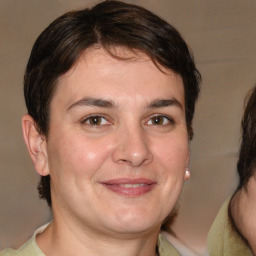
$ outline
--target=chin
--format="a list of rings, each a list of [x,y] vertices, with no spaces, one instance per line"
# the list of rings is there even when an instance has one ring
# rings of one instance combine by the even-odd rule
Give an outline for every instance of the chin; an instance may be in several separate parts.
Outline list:
[[[159,229],[160,230],[161,225],[155,225],[143,223],[137,223],[137,225],[133,223],[126,223],[126,225],[120,224],[122,225],[117,225],[113,231],[116,233],[127,235],[132,234],[134,235],[139,234],[139,235],[148,233],[152,231],[153,230]]]
[[[162,219],[160,221],[158,216],[152,216],[152,212],[150,213],[144,213],[140,212],[136,211],[138,212],[131,212],[124,214],[117,215],[113,227],[127,233],[135,233],[146,232],[153,229],[161,227]]]

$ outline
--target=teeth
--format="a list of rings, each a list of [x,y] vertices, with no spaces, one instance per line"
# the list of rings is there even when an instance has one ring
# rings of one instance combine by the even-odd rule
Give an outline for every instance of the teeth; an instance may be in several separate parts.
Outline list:
[[[122,184],[119,186],[126,188],[135,188],[145,186],[145,184]]]

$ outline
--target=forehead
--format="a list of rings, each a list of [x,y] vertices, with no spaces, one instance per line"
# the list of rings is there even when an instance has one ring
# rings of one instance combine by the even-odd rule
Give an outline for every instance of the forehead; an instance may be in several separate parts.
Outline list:
[[[184,103],[184,89],[182,79],[178,74],[161,66],[156,66],[150,58],[145,54],[139,51],[132,51],[126,48],[120,47],[111,48],[111,54],[102,48],[93,48],[87,49],[69,71],[63,75],[58,79],[57,88],[55,94],[69,97],[71,101],[76,100],[83,96],[94,96],[107,97],[108,95],[121,99],[121,96],[125,100],[127,96],[134,96],[143,94],[145,98],[153,96],[151,92],[156,93],[161,97],[165,95],[171,97],[175,94],[179,99],[183,105]]]

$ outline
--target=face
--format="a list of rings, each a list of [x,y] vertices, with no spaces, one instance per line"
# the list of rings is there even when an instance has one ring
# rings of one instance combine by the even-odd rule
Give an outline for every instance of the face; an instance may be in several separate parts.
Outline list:
[[[144,232],[161,227],[161,223],[173,208],[180,194],[189,157],[187,129],[186,129],[183,82],[180,76],[169,70],[160,71],[147,56],[142,54],[135,55],[120,48],[119,54],[126,57],[133,57],[132,60],[116,60],[102,49],[92,49],[83,55],[72,69],[59,79],[56,91],[50,106],[50,125],[48,137],[45,144],[46,165],[43,170],[44,175],[51,174],[52,205],[54,216],[62,216],[67,222],[74,221],[85,226],[90,230],[104,232],[108,234],[127,234]]]

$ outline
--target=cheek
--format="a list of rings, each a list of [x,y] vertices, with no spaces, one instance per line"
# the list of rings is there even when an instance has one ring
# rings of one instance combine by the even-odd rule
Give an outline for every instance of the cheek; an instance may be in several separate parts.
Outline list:
[[[154,154],[156,158],[158,163],[163,167],[163,170],[165,178],[174,180],[175,178],[179,179],[178,178],[182,177],[182,182],[184,177],[185,169],[187,166],[189,158],[189,150],[187,137],[180,137],[180,139],[177,135],[177,137],[166,139],[159,143],[155,146],[155,152]]]
[[[163,177],[165,177],[166,181],[164,188],[164,192],[167,196],[175,201],[177,200],[181,192],[183,186],[185,174],[185,170],[188,164],[189,156],[189,148],[187,139],[180,138],[182,139],[176,138],[172,139],[168,142],[166,140],[165,149],[162,153],[164,160],[164,173]],[[173,200],[170,200],[170,204],[171,202]]]
[[[90,177],[102,166],[108,157],[112,148],[107,139],[95,139],[89,138],[82,135],[79,136],[59,136],[54,139],[51,144],[49,148],[49,161],[50,171],[60,173],[63,175],[63,172],[70,176],[77,176],[78,178],[82,175]]]
[[[187,163],[189,155],[188,141],[186,136],[175,136],[164,139],[161,143],[155,144],[156,152],[155,150],[156,162],[156,169],[160,175],[159,176],[159,182],[161,185],[161,196],[163,204],[159,207],[161,210],[164,217],[168,215],[175,206],[176,203],[179,198],[183,185],[184,181],[185,169],[187,167]]]

